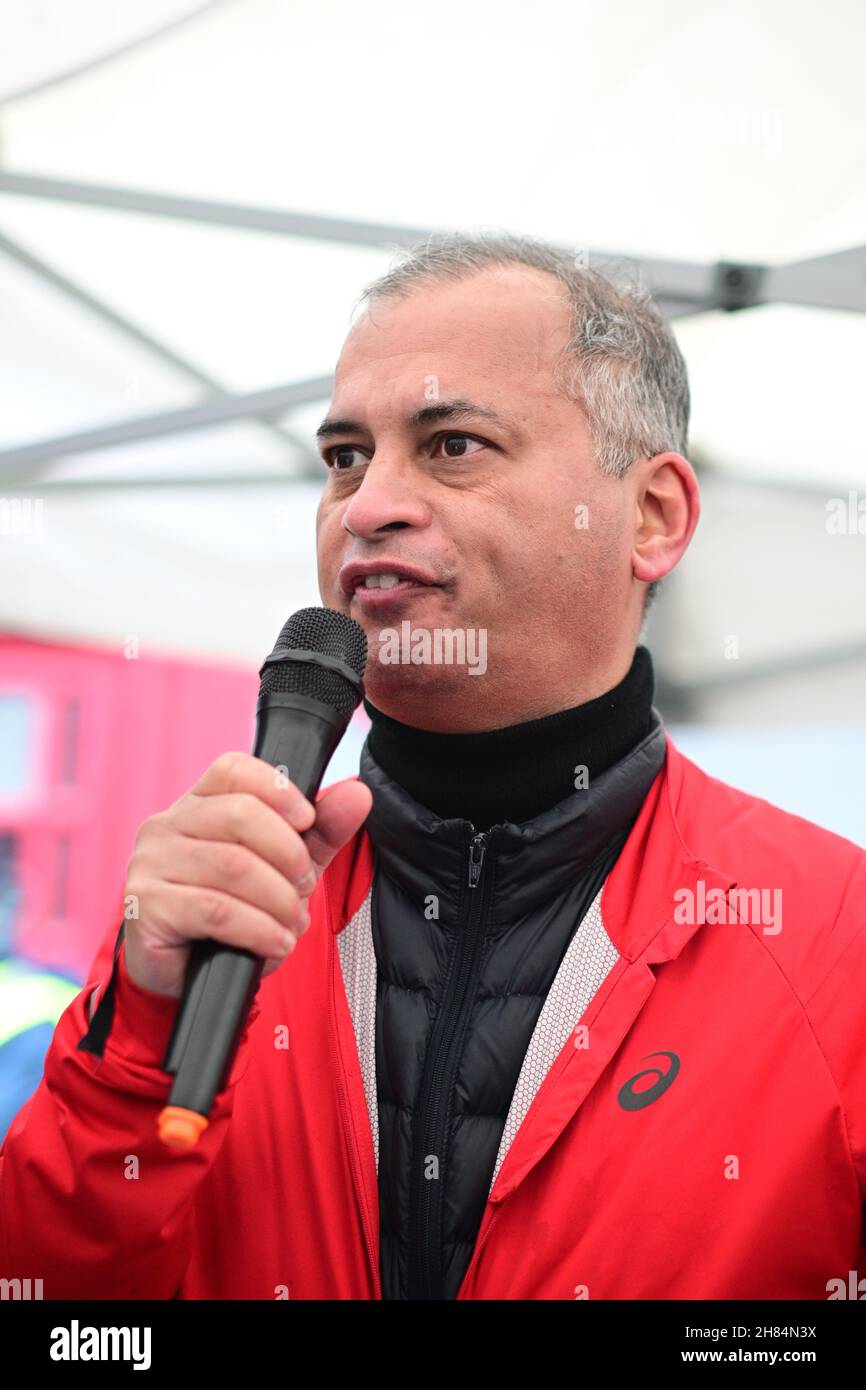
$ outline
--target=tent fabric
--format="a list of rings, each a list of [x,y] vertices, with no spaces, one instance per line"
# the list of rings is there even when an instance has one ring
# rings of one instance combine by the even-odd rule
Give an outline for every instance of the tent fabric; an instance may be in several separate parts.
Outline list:
[[[614,4],[443,3],[432,12],[384,0],[355,11],[335,0],[287,6],[279,0],[154,0],[145,11],[132,0],[34,1],[5,13],[0,85],[0,394],[0,463],[10,495],[42,498],[41,531],[0,515],[0,628],[117,646],[132,632],[169,651],[257,662],[292,608],[318,601],[312,538],[319,485],[311,436],[327,398],[265,420],[240,420],[109,448],[59,454],[16,473],[1,454],[33,443],[331,373],[360,287],[389,264],[393,247],[252,231],[3,192],[2,176],[24,175],[400,227],[514,230],[544,236],[592,256],[659,257],[703,267],[724,260],[777,265],[858,247],[866,224],[866,120],[860,71],[864,17],[858,0],[833,0],[817,15],[804,3]],[[866,454],[858,415],[866,313],[771,303],[730,314],[714,310],[675,320],[675,330],[691,370],[693,451],[714,491],[686,565],[669,583],[669,620],[658,629],[661,661],[683,682],[712,679],[726,634],[742,633],[744,669],[753,660],[866,650],[866,569],[856,535],[828,540],[823,516],[829,499],[866,492]],[[789,578],[798,592],[795,620],[777,621]],[[720,595],[718,574],[734,552],[735,584]]]

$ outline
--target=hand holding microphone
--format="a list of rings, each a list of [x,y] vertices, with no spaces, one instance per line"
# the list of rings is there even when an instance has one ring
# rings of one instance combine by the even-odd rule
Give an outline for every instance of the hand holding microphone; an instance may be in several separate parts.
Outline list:
[[[352,619],[329,609],[306,609],[290,618],[262,669],[254,756],[233,751],[216,759],[186,796],[142,825],[129,866],[125,894],[138,897],[139,918],[125,924],[126,971],[141,987],[181,999],[163,1069],[175,1075],[169,1106],[160,1115],[160,1133],[166,1144],[191,1149],[204,1128],[213,1098],[224,1085],[260,978],[278,968],[309,924],[308,898],[331,859],[362,825],[372,806],[371,792],[357,780],[336,786],[313,804],[325,767],[362,695],[367,643],[362,629]]]
[[[273,767],[249,753],[227,752],[214,761],[195,785],[168,809],[142,822],[129,864],[125,895],[135,894],[140,904],[140,918],[125,925],[125,955],[128,974],[141,987],[166,996],[181,996],[192,942],[207,938],[247,949],[266,959],[263,975],[271,974],[292,950],[309,924],[308,899],[325,867],[365,820],[372,804],[369,789],[358,781],[341,784],[327,792],[313,807],[292,781],[277,776]]]

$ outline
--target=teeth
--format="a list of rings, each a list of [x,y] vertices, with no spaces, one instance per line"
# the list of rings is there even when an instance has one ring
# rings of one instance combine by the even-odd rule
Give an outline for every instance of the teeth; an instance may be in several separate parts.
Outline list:
[[[364,587],[369,588],[377,588],[388,589],[392,588],[400,582],[399,577],[395,574],[389,573],[378,575],[369,575],[365,577],[364,583]]]

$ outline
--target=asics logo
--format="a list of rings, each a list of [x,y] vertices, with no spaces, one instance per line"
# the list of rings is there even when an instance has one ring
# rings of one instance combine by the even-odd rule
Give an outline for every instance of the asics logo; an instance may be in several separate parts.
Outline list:
[[[675,1053],[668,1051],[660,1051],[643,1058],[648,1061],[655,1057],[664,1057],[670,1059],[670,1066],[665,1070],[658,1066],[644,1069],[628,1079],[621,1088],[618,1095],[618,1103],[624,1110],[635,1111],[645,1108],[663,1095],[673,1082],[680,1070],[680,1059]],[[644,1078],[654,1075],[658,1078],[655,1083],[640,1090],[635,1090],[635,1086]]]

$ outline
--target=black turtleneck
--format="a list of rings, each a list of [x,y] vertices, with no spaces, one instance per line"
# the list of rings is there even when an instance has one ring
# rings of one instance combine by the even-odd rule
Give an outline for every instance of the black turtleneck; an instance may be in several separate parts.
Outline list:
[[[575,791],[575,766],[586,766],[589,783],[626,755],[651,729],[654,674],[649,650],[639,645],[628,673],[617,686],[595,699],[562,712],[499,729],[475,733],[443,733],[416,729],[387,716],[365,699],[363,705],[372,723],[367,742],[370,755],[383,771],[419,802],[442,818],[460,817],[471,821],[478,831],[506,821],[520,825],[556,805]]]

